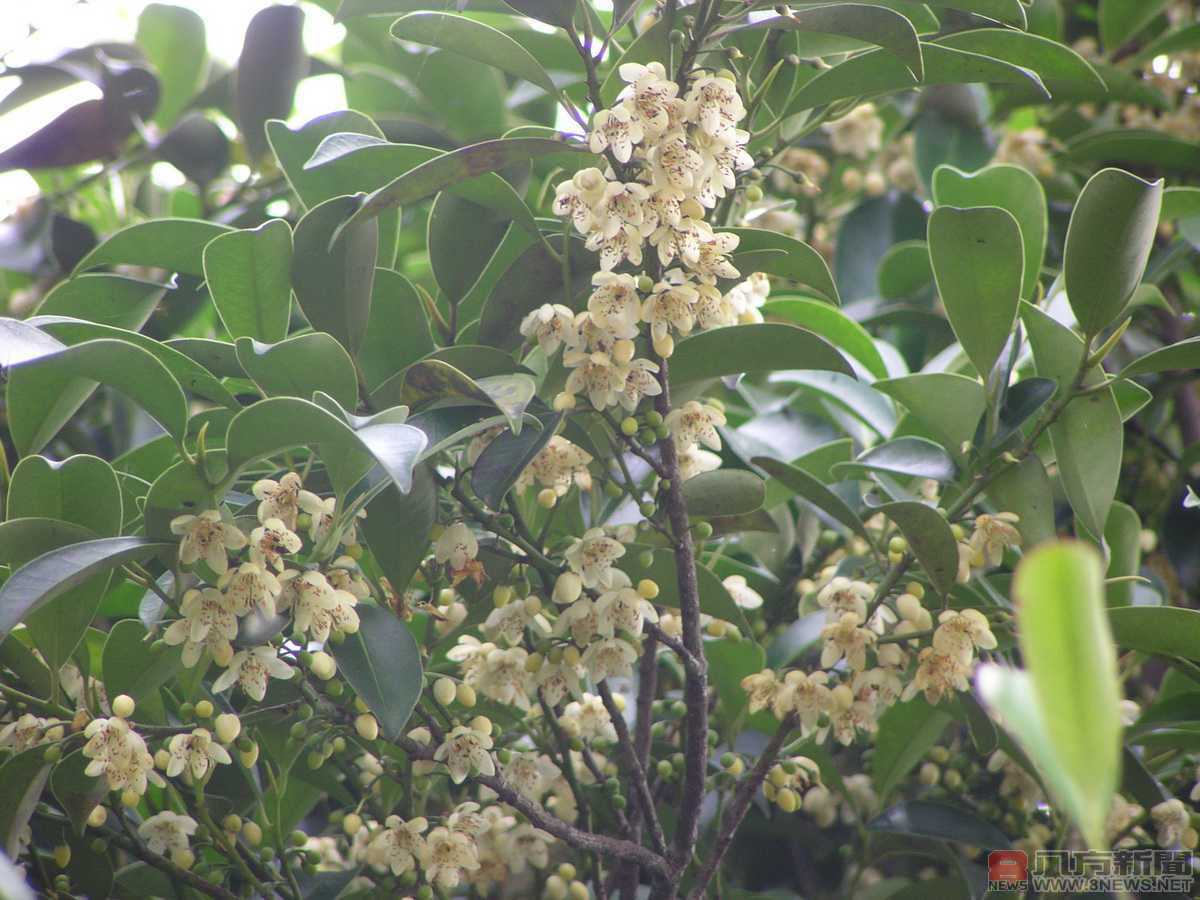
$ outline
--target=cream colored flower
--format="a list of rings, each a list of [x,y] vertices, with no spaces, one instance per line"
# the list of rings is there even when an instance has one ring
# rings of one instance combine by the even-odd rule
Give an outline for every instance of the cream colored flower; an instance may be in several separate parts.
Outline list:
[[[662,394],[662,387],[656,375],[659,371],[659,365],[647,359],[639,358],[631,360],[624,368],[624,382],[618,396],[618,403],[629,412],[635,412],[644,397],[654,397]]]
[[[577,172],[570,180],[562,182],[557,186],[553,210],[556,215],[570,217],[579,234],[587,234],[592,231],[594,223],[592,209],[599,201],[603,194],[607,181],[599,169],[592,167]]]
[[[504,780],[517,791],[531,801],[539,802],[555,780],[561,776],[561,770],[546,755],[533,752],[522,752],[513,754],[508,764],[503,767]]]
[[[659,617],[653,604],[632,587],[627,585],[614,588],[600,594],[596,601],[595,608],[597,619],[596,632],[605,637],[613,637],[616,632],[623,631],[635,637],[642,635],[644,621],[658,622]]]
[[[712,450],[721,450],[722,443],[716,427],[726,425],[726,418],[723,412],[716,407],[692,399],[679,408],[673,409],[666,417],[666,424],[670,429],[677,448],[681,450],[699,443]]]
[[[170,777],[175,777],[187,770],[197,780],[203,779],[211,769],[215,769],[218,764],[229,764],[233,761],[226,749],[213,739],[209,731],[203,728],[196,728],[189,734],[178,734],[173,736],[168,745],[170,759],[165,772]]]
[[[0,748],[12,749],[14,753],[19,753],[36,746],[42,742],[46,729],[58,723],[56,720],[49,720],[36,716],[31,713],[24,713],[17,718],[0,729]]]
[[[983,558],[985,566],[990,568],[1000,565],[1005,548],[1010,546],[1021,547],[1021,535],[1013,523],[1019,522],[1019,515],[1009,512],[1001,512],[993,515],[981,514],[976,517],[974,531],[971,536],[970,543],[974,551]]]
[[[294,593],[291,594],[295,630],[307,633],[312,640],[322,642],[327,640],[331,632],[336,631],[352,634],[358,631],[360,623],[355,607],[358,601],[355,595],[347,591],[335,589],[323,573],[311,570],[299,573],[295,570],[289,570],[285,577]]]
[[[734,81],[727,78],[698,71],[694,76],[685,100],[685,116],[689,120],[697,123],[705,134],[713,137],[728,135],[745,116],[746,112]]]
[[[469,561],[475,559],[478,553],[478,541],[468,525],[462,521],[448,526],[437,539],[434,549],[436,562],[449,564],[452,570],[462,570]]]
[[[583,491],[590,491],[594,484],[588,467],[593,460],[591,455],[580,447],[560,435],[555,435],[524,470],[518,481],[518,488],[523,488],[533,483],[553,489],[558,496],[564,496],[574,484]]]
[[[1152,807],[1150,811],[1151,818],[1156,828],[1156,841],[1161,848],[1168,849],[1179,844],[1184,834],[1190,827],[1190,812],[1185,804],[1177,798],[1170,798]]]
[[[870,585],[861,581],[853,581],[843,576],[836,576],[817,593],[817,604],[827,610],[831,620],[836,621],[843,613],[852,612],[862,620],[866,620],[868,604],[873,597],[874,591]]]
[[[685,481],[697,475],[716,470],[721,464],[721,457],[716,454],[693,445],[678,450],[678,460],[681,479]]]
[[[302,491],[299,498],[299,503],[302,510],[310,515],[309,537],[315,543],[319,544],[333,526],[337,517],[336,498],[332,497],[323,499],[306,491]],[[339,543],[347,546],[357,543],[356,524],[352,521],[343,525]],[[366,509],[360,509],[355,516],[360,519],[366,517]]]
[[[261,479],[253,484],[252,493],[260,502],[257,508],[257,518],[261,524],[270,519],[279,519],[287,529],[294,531],[300,510],[299,499],[302,488],[301,476],[294,472],[287,472],[278,482],[271,479]]]
[[[293,668],[277,656],[276,648],[265,645],[235,653],[227,668],[213,684],[213,691],[218,693],[231,687],[236,682],[247,695],[257,701],[261,701],[265,695],[269,678],[288,680],[295,674]]]
[[[553,836],[527,823],[523,823],[501,833],[501,839],[510,871],[515,874],[520,874],[528,865],[538,869],[545,869],[549,863],[549,845],[554,840]]]
[[[638,336],[641,305],[634,276],[609,272],[598,272],[593,275],[592,282],[594,289],[588,300],[588,310],[594,322],[609,331],[618,339],[630,339]]]
[[[207,587],[202,589],[190,589],[184,593],[180,607],[183,618],[174,621],[164,630],[163,639],[169,645],[183,645],[182,660],[185,666],[190,668],[196,665],[202,652],[207,649],[214,660],[223,665],[228,663],[233,654],[232,641],[238,634],[237,617],[230,598],[216,588]]]
[[[681,102],[677,99],[678,85],[669,78],[662,63],[654,61],[644,65],[633,63],[625,63],[619,67],[618,72],[627,85],[618,96],[618,100],[642,127],[645,138],[651,142],[672,126],[672,115],[681,115],[683,111]]]
[[[694,307],[698,299],[698,292],[681,269],[676,268],[668,271],[654,287],[653,291],[642,304],[641,319],[650,325],[653,339],[660,340],[673,330],[679,334],[685,335],[690,333],[695,323]]]
[[[772,705],[781,686],[777,679],[775,672],[771,669],[765,669],[760,672],[746,676],[741,680],[740,685],[743,691],[747,693],[750,713],[755,713]]]
[[[825,642],[821,657],[821,667],[829,668],[845,657],[848,666],[854,670],[862,670],[866,665],[866,650],[873,646],[877,635],[862,626],[862,619],[854,612],[847,612],[842,614],[837,621],[825,626],[822,630],[822,637]]]
[[[937,704],[948,692],[969,690],[970,660],[965,660],[956,652],[944,652],[932,647],[925,647],[918,656],[918,666],[912,681],[903,690],[901,699],[906,701],[922,691],[930,704]]]
[[[247,538],[236,526],[222,521],[220,511],[209,510],[196,515],[182,515],[172,520],[170,527],[173,534],[182,535],[179,551],[179,560],[182,565],[192,565],[202,558],[212,571],[219,575],[224,573],[228,567],[227,551],[236,551],[246,546]]]
[[[154,770],[154,762],[142,737],[132,730],[126,720],[117,717],[92,719],[84,730],[84,736],[89,739],[82,749],[83,756],[91,760],[85,769],[85,774],[91,777],[105,776],[110,791],[120,791],[129,789],[140,795],[145,793],[148,781],[160,786],[164,784],[163,780]]]
[[[445,764],[449,770],[452,781],[456,784],[461,784],[472,771],[490,776],[495,774],[495,764],[489,751],[493,745],[491,736],[475,730],[467,725],[459,725],[454,728],[435,752],[434,760]]]
[[[579,737],[585,741],[596,740],[611,742],[616,741],[616,732],[608,712],[599,696],[584,692],[579,700],[573,701],[567,705],[559,719],[560,723],[570,735]]]
[[[941,652],[955,654],[965,663],[970,663],[976,648],[989,650],[997,648],[996,639],[985,616],[976,609],[969,608],[961,610],[946,610],[938,615],[939,624],[933,636],[932,645]]]
[[[542,697],[549,706],[554,707],[569,695],[576,698],[580,697],[580,669],[563,661],[555,663],[546,661],[533,676],[532,681],[533,688],[540,690]]]
[[[569,547],[564,555],[571,570],[579,574],[585,588],[612,588],[617,582],[617,577],[614,573],[614,563],[626,554],[625,547],[619,541],[607,536],[600,528],[593,528],[588,530]]]
[[[835,121],[821,126],[829,135],[831,144],[835,152],[842,154],[848,154],[862,160],[879,150],[882,144],[884,124],[876,113],[874,103],[864,103],[856,107],[846,115]]]
[[[598,154],[610,149],[617,160],[622,163],[628,162],[632,155],[634,145],[640,143],[644,136],[644,131],[640,118],[635,118],[626,108],[618,106],[610,109],[604,109],[597,111],[593,118],[593,128],[589,137],[589,148],[593,153]]]
[[[247,562],[235,569],[227,570],[218,581],[218,587],[224,591],[235,614],[243,616],[260,608],[269,615],[275,615],[275,601],[282,590],[279,580],[259,564],[254,562]]]
[[[632,669],[638,658],[638,652],[630,643],[620,638],[601,638],[590,643],[582,653],[581,663],[595,683],[611,677],[632,677]]]
[[[189,849],[189,840],[196,832],[198,823],[189,816],[176,813],[168,810],[157,813],[145,819],[138,827],[138,833],[150,851],[162,855]]]
[[[451,890],[458,885],[466,873],[476,871],[480,866],[475,841],[469,835],[438,826],[427,836],[421,862],[427,879],[443,890]]]
[[[523,601],[515,599],[504,606],[494,608],[482,625],[482,631],[489,640],[502,640],[508,644],[513,645],[520,643],[527,628],[533,628],[537,632],[544,635],[549,634],[551,629],[548,620],[538,611],[529,611],[534,608],[540,609],[539,604],[528,604]]]
[[[561,304],[552,304],[546,303],[535,309],[524,317],[520,326],[520,334],[528,340],[535,340],[546,356],[551,356],[565,343],[572,343],[568,338],[574,330],[575,313],[568,307]]]
[[[366,860],[376,871],[385,872],[390,870],[392,874],[398,876],[411,869],[415,869],[416,863],[425,853],[425,840],[422,836],[429,826],[425,817],[419,817],[406,821],[395,815],[391,815],[385,821],[385,828],[373,835],[366,849]]]
[[[651,195],[645,186],[637,182],[625,183],[614,181],[608,183],[600,200],[593,209],[594,225],[605,240],[613,237],[621,228],[628,227],[635,229],[641,238],[649,234],[657,227],[654,207],[649,201]]]
[[[283,557],[300,551],[303,545],[299,536],[289,529],[281,519],[270,518],[251,532],[249,553],[251,561],[265,568],[269,566],[281,572],[284,568]]]
[[[828,686],[828,674],[822,671],[807,673],[797,670],[792,670],[787,673],[772,702],[772,710],[778,719],[793,711],[800,719],[802,733],[807,734],[815,730],[820,716],[832,709],[832,691]]]

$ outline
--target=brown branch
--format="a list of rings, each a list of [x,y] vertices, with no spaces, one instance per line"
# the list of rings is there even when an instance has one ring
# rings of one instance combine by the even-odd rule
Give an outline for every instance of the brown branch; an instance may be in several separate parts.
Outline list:
[[[751,801],[773,765],[776,757],[797,722],[794,714],[788,714],[781,723],[777,732],[764,749],[754,767],[742,781],[726,810],[724,824],[708,856],[708,860],[698,875],[692,890],[688,895],[689,900],[699,900],[705,896],[708,884],[719,867],[733,840],[735,834],[748,811]]]
[[[622,712],[617,707],[606,679],[599,682],[598,687],[600,695],[614,725],[617,734],[620,749],[633,781],[636,795],[644,817],[650,828],[650,835],[655,850],[661,854],[666,852],[665,837],[655,809],[654,801],[651,795],[645,771],[638,758],[632,738]]]

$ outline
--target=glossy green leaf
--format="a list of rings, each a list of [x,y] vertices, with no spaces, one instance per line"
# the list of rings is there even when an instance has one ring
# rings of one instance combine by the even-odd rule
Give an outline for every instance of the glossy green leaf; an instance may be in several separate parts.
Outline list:
[[[755,457],[752,462],[777,480],[792,493],[812,504],[871,544],[873,540],[859,516],[836,494],[808,472],[794,465],[766,457]]]
[[[355,408],[358,396],[358,386],[353,362],[343,347],[331,336],[322,332],[313,332],[295,336],[276,344],[266,344],[244,337],[237,341],[238,359],[246,373],[268,396],[288,396],[309,399],[319,390],[331,395],[344,407]]]
[[[677,608],[680,604],[676,564],[673,552],[663,548],[651,548],[644,545],[632,544],[626,546],[626,554],[616,561],[616,566],[626,573],[635,584],[642,579],[648,578],[658,583],[661,592],[655,601],[656,605]],[[701,612],[732,623],[743,629],[747,627],[743,614],[715,574],[703,566],[697,566],[696,570]],[[653,554],[650,567],[641,566],[641,557],[648,549]]]
[[[811,393],[839,410],[843,409],[861,420],[882,437],[892,434],[896,427],[896,415],[891,401],[883,394],[872,387],[840,372],[812,370],[788,370],[777,372],[769,377],[768,381],[795,385],[804,392]]]
[[[765,494],[764,483],[758,476],[746,470],[722,469],[697,475],[684,482],[683,493],[689,515],[706,518],[743,515],[761,509]]]
[[[268,343],[280,342],[287,335],[291,306],[291,287],[289,274],[292,262],[292,234],[287,222],[273,218],[259,227],[220,235],[206,246],[203,257],[205,276],[216,310],[231,338],[248,337]]]
[[[154,119],[159,126],[170,126],[180,115],[200,88],[207,66],[206,32],[203,18],[194,11],[183,7],[159,3],[150,3],[142,11],[138,19],[136,41],[158,74],[161,95]]]
[[[1012,385],[1005,391],[1004,400],[997,418],[996,431],[992,438],[991,447],[1003,446],[1022,426],[1028,420],[1049,401],[1057,389],[1057,384],[1052,378],[1030,377]],[[974,438],[976,444],[983,445],[986,424],[982,418]]]
[[[977,380],[961,375],[949,373],[930,372],[877,381],[873,387],[901,403],[947,447],[956,452],[963,442],[971,439],[986,405],[984,388]]]
[[[704,652],[708,665],[712,685],[721,703],[719,711],[724,721],[734,723],[747,705],[747,693],[741,686],[741,681],[744,677],[758,673],[766,667],[766,655],[759,645],[750,641],[717,640],[704,643]],[[771,720],[770,714],[765,711],[751,718],[765,717],[767,721]],[[757,723],[751,722],[751,728]]]
[[[161,553],[174,552],[175,544],[158,542],[136,537],[112,537],[82,542],[45,553],[15,571],[0,589],[0,636],[6,636],[16,624],[57,597],[84,583],[93,576],[132,561],[142,560]]]
[[[985,849],[1000,849],[1012,846],[1008,837],[995,826],[963,808],[928,801],[912,800],[892,806],[866,824],[868,831],[891,833],[963,844]]]
[[[410,281],[402,275],[389,269],[376,269],[368,325],[359,351],[358,360],[368,388],[373,390],[389,378],[436,349],[421,299]]]
[[[1035,454],[1031,454],[1015,465],[1008,466],[992,480],[987,489],[987,494],[998,511],[1008,511],[1019,515],[1019,522],[1015,524],[1022,537],[1022,546],[1026,550],[1056,535],[1053,487],[1042,463]]]
[[[1048,217],[1045,193],[1040,181],[1026,169],[1010,164],[993,164],[973,173],[964,172],[949,166],[940,166],[934,171],[932,188],[936,203],[960,207],[990,206],[1007,210],[1018,223],[1023,244],[1024,273],[1021,291],[1022,297],[1032,297],[1035,293],[1047,242]]]
[[[1142,522],[1135,508],[1120,502],[1114,502],[1110,510],[1103,537],[1107,550],[1108,560],[1106,579],[1123,578],[1137,575],[1140,567]],[[1128,580],[1105,585],[1106,600],[1107,606],[1128,606],[1132,603],[1134,584]]]
[[[777,31],[789,30],[848,37],[884,48],[901,60],[914,78],[921,79],[923,72],[922,53],[916,30],[906,17],[886,7],[851,3],[842,3],[834,5],[799,9],[786,16],[778,16],[757,20],[743,27],[756,29],[767,28]]]
[[[1118,169],[1104,169],[1091,177],[1080,194],[1069,223],[1064,253],[1064,271],[1066,290],[1073,310],[1085,334],[1096,335],[1117,318],[1140,281],[1155,237],[1163,189],[1163,180],[1151,183]]]
[[[902,501],[883,505],[878,509],[896,524],[907,541],[911,550],[939,593],[946,595],[956,582],[959,560],[957,543],[945,517],[933,507],[917,501]]]
[[[557,96],[558,91],[548,73],[531,53],[506,34],[494,28],[460,15],[437,12],[415,12],[404,16],[392,24],[389,32],[396,39],[443,48],[479,61],[538,86],[552,96]]]
[[[102,801],[107,790],[107,779],[88,776],[85,770],[91,760],[83,755],[80,749],[64,757],[53,769],[50,779],[50,790],[69,818],[75,835],[83,835],[87,826],[87,818],[95,807]],[[71,856],[74,861],[74,848]]]
[[[919,238],[923,243],[926,232],[926,214],[920,202],[907,193],[892,192],[880,197],[869,198],[861,202],[844,217],[838,231],[834,262],[834,271],[839,291],[846,302],[878,296],[879,279],[887,271],[888,255],[894,246]],[[907,251],[914,255],[905,259],[907,272],[901,283],[915,289],[932,278],[928,254],[922,264],[915,258],[915,251]]]
[[[415,363],[399,375],[387,381],[372,393],[372,402],[378,405],[392,405],[401,404],[416,408],[420,406],[452,406],[473,405],[494,407],[508,418],[513,433],[520,433],[523,414],[534,394],[536,386],[532,377],[520,373],[508,375],[490,376],[476,380],[449,364],[434,358]]]
[[[238,126],[252,158],[257,158],[269,149],[263,126],[271,119],[285,119],[290,115],[297,86],[308,70],[308,58],[304,47],[303,32],[305,14],[303,8],[292,6],[269,6],[258,11],[248,24],[237,66],[234,88],[234,101]]]
[[[819,296],[836,304],[840,302],[837,286],[823,257],[810,245],[786,235],[762,229],[739,227],[720,229],[739,237],[738,247],[732,258],[734,264],[749,271],[759,271],[787,279],[814,290]],[[753,259],[753,265],[746,265],[746,259]]]
[[[1122,698],[1117,669],[1116,652],[1105,609],[1102,559],[1093,547],[1072,541],[1045,544],[1024,556],[1016,571],[1013,586],[1022,658],[1031,681],[1034,698],[1063,777],[1061,781],[1049,777],[1051,790],[1057,793],[1091,847],[1102,848],[1106,845],[1105,823],[1120,776],[1121,726],[1119,707]]]
[[[886,299],[900,299],[919,293],[933,282],[933,274],[926,241],[911,240],[901,242],[889,247],[880,261],[878,271],[879,294]]]
[[[423,688],[423,670],[420,651],[408,627],[386,608],[361,604],[357,609],[361,624],[358,632],[331,648],[340,672],[378,720],[382,736],[393,739],[402,734]]]
[[[110,464],[95,456],[81,454],[72,456],[60,462],[33,455],[23,458],[12,471],[7,491],[6,518],[38,517],[61,520],[81,526],[102,537],[114,536],[120,532],[122,521],[122,500],[117,478]]]
[[[1076,514],[1091,534],[1102,535],[1119,478],[1123,447],[1123,433],[1121,413],[1111,388],[1073,399],[1049,430],[1063,487]],[[1035,307],[1023,302],[1022,313],[1039,374],[1056,380],[1060,391],[1069,389],[1084,351],[1082,339]],[[1105,376],[1095,367],[1084,379],[1084,386],[1096,384]]]
[[[203,251],[205,246],[216,237],[234,231],[228,226],[204,220],[176,218],[161,218],[130,225],[113,234],[87,254],[74,269],[76,274],[98,267],[120,264],[161,268],[173,272],[203,276]]]
[[[1155,19],[1169,4],[1169,0],[1142,0],[1136,3],[1124,2],[1124,0],[1098,0],[1098,14],[1100,34],[1104,49],[1110,55],[1119,49],[1124,42],[1135,36]]]
[[[376,562],[398,595],[402,595],[428,552],[431,532],[437,516],[438,501],[437,489],[429,463],[421,463],[414,469],[412,489],[404,495],[394,486],[385,489],[366,506],[368,516],[357,525]],[[374,469],[367,477],[368,486],[373,486],[382,475]],[[404,529],[397,529],[394,524],[404,522]]]
[[[965,209],[940,205],[933,211],[928,224],[928,239],[935,280],[950,322],[967,355],[981,375],[989,374],[1012,332],[1022,288],[1023,270],[1022,234],[1015,218],[1005,210],[990,206]]]
[[[488,265],[509,229],[508,220],[479,205],[444,191],[436,197],[429,213],[427,243],[431,267],[438,287],[447,302],[456,306],[467,296]]]
[[[1066,90],[1106,91],[1105,82],[1089,62],[1069,47],[1057,41],[1026,32],[1009,29],[985,28],[958,32],[936,39],[939,45],[991,57],[1023,67],[1036,73],[1053,97]]]
[[[519,435],[506,430],[491,441],[479,456],[472,469],[471,480],[473,491],[491,509],[500,510],[503,498],[529,465],[546,446],[555,434],[562,414],[553,414],[542,417],[542,428],[523,428]]]
[[[325,201],[309,211],[296,226],[291,271],[291,282],[302,311],[316,330],[328,332],[353,355],[357,354],[368,324],[378,248],[378,223],[366,221],[342,228],[346,216],[358,205],[354,198],[341,197]]]
[[[1120,377],[1127,378],[1135,376],[1174,370],[1186,370],[1200,368],[1200,337],[1193,337],[1149,352],[1131,363],[1121,370]]]
[[[392,174],[377,173],[357,160],[354,166],[327,167],[311,169],[305,166],[322,142],[332,135],[357,135],[376,144],[384,140],[383,132],[367,115],[351,110],[342,110],[318,117],[294,130],[278,119],[268,122],[264,131],[278,163],[289,183],[305,208],[311,208],[334,197],[372,190],[385,182]],[[423,147],[429,156],[436,155],[437,151]]]
[[[34,747],[7,759],[0,767],[0,839],[5,856],[10,860],[19,857],[23,844],[22,833],[31,818],[50,773],[50,766],[44,760],[44,748]]]
[[[1192,141],[1148,129],[1115,128],[1090,131],[1071,141],[1065,154],[1071,161],[1116,164],[1193,173],[1200,172],[1200,164]]]
[[[932,746],[939,740],[952,719],[950,714],[941,709],[931,706],[922,699],[916,698],[907,702],[895,704],[880,717],[875,742],[875,751],[869,764],[876,794],[884,802],[926,755]]]
[[[1132,606],[1109,609],[1109,620],[1116,643],[1125,649],[1169,657],[1178,656],[1190,659],[1200,659],[1200,611],[1175,607]]]
[[[860,324],[839,310],[825,303],[808,299],[780,297],[768,302],[762,309],[763,314],[772,319],[780,319],[808,330],[822,337],[857,360],[876,378],[886,378],[888,373],[884,362],[872,338]]]
[[[98,339],[62,349],[10,370],[7,389],[9,422],[14,442],[22,454],[37,452],[48,443],[74,414],[90,390],[81,396],[71,388],[76,379],[85,379],[117,389],[139,405],[172,436],[181,439],[186,429],[187,405],[182,390],[169,371],[150,353],[123,340]]]
[[[115,274],[89,274],[75,276],[61,282],[52,289],[37,308],[36,314],[46,316],[64,316],[139,332],[151,316],[166,292],[166,286],[157,283]]]
[[[554,26],[568,29],[572,27],[573,16],[576,6],[576,0],[505,0],[506,5],[518,11],[522,14]]]
[[[149,633],[143,623],[135,619],[124,619],[112,625],[104,645],[102,665],[105,689],[113,696],[125,694],[133,698],[137,704],[139,718],[149,715],[152,710],[162,715],[162,703],[158,690],[184,668],[181,649],[177,647],[152,648],[153,638],[148,639]]]
[[[924,61],[924,77],[916,80],[900,60],[885,50],[872,50],[854,57],[821,73],[806,83],[792,99],[789,109],[796,111],[822,106],[854,97],[866,97],[904,90],[923,85],[970,83],[1014,84],[1031,85],[1045,95],[1049,95],[1037,74],[1029,69],[984,56],[939,45],[926,43],[922,45]]]
[[[986,125],[982,96],[978,88],[968,85],[936,85],[923,89],[921,108],[913,127],[913,146],[912,159],[921,183],[929,191],[934,171],[943,164],[970,170],[980,168],[990,161],[995,151],[995,140]]]
[[[798,368],[797,364],[807,369],[822,369],[853,376],[853,370],[839,352],[824,339],[808,331],[790,325],[765,323],[733,326],[696,334],[680,342],[670,360],[669,373],[672,384],[676,385],[727,375],[759,373]]]
[[[834,474],[840,478],[866,478],[870,472],[879,472],[891,475],[929,479],[944,482],[952,480],[956,473],[955,465],[946,451],[938,444],[920,437],[908,436],[897,438],[867,450],[852,461],[834,466]]]

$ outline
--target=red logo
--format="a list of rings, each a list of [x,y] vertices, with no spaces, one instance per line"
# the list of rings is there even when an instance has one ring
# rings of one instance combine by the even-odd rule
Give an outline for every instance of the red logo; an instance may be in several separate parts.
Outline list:
[[[990,851],[987,858],[989,887],[993,890],[1009,890],[1022,889],[1028,878],[1028,859],[1026,851],[1014,850]]]

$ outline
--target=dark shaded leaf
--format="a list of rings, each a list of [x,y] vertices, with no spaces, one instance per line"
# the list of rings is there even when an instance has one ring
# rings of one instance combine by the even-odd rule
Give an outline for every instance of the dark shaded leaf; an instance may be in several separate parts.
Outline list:
[[[939,593],[945,596],[955,584],[958,568],[958,545],[945,517],[933,507],[916,501],[901,501],[882,505],[879,509],[896,524],[907,541],[911,550]]]
[[[480,455],[472,469],[471,484],[476,494],[490,509],[499,510],[504,497],[526,468],[549,442],[556,432],[563,415],[557,413],[542,416],[542,429],[523,428],[519,435],[506,430],[490,442]]]
[[[419,649],[409,629],[388,610],[381,607],[361,604],[357,609],[361,624],[359,631],[340,644],[331,646],[340,671],[378,720],[382,736],[393,739],[401,735],[421,693],[423,682],[423,671]]]
[[[268,120],[286,118],[291,113],[296,87],[308,71],[308,61],[303,41],[304,10],[297,6],[269,6],[256,13],[247,27],[237,66],[235,84],[236,118],[242,135],[253,159],[269,150],[264,127]]]
[[[956,807],[925,801],[907,801],[891,807],[865,825],[869,831],[888,832],[970,845],[985,849],[999,849],[1011,846],[1009,838],[994,826],[978,818],[974,814]]]

